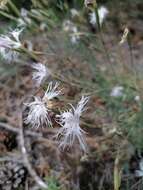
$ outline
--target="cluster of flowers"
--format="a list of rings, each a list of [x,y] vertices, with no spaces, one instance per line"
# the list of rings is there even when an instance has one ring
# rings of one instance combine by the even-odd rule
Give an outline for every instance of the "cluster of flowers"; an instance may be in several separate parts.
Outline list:
[[[79,42],[81,34],[78,30],[77,26],[70,20],[65,20],[63,23],[63,31],[68,32],[70,35],[70,40],[72,44],[77,44]],[[103,6],[99,7],[98,9],[99,23],[101,27],[103,23],[103,22],[107,16],[109,12],[107,8]],[[89,22],[93,27],[97,27],[97,22],[98,24],[95,11],[93,11],[89,13]],[[71,16],[72,19],[80,17],[80,15],[79,11],[75,9],[72,9],[70,10]]]
[[[80,100],[75,108],[73,105],[69,105],[72,107],[70,109],[60,113],[59,115],[56,115],[55,121],[59,124],[60,124],[61,127],[57,135],[56,135],[59,141],[59,146],[64,149],[66,148],[64,147],[71,147],[74,143],[78,141],[80,148],[84,151],[88,150],[84,139],[84,133],[85,133],[80,127],[80,117],[85,108],[84,108],[89,99],[90,98],[82,96],[81,100]],[[42,98],[38,97],[35,96],[33,101],[29,103],[25,103],[25,104],[29,109],[28,114],[24,121],[27,124],[35,128],[37,128],[45,126],[52,126],[52,122],[50,114],[52,111],[52,100],[62,94],[62,90],[59,90],[59,84],[56,82],[54,85],[53,82],[50,82],[47,89],[44,94]],[[36,74],[36,71],[35,74],[41,78],[40,73],[42,72],[38,69]],[[41,63],[37,63],[37,67],[40,66],[39,68],[41,67]],[[44,64],[43,67],[45,67]],[[37,77],[36,80],[38,79]]]
[[[87,147],[85,142],[84,135],[85,132],[80,128],[80,117],[85,108],[84,108],[89,99],[90,98],[86,97],[82,96],[81,100],[80,100],[75,108],[72,104],[70,109],[60,113],[60,114],[55,117],[55,120],[61,127],[57,135],[59,146],[64,149],[66,146],[70,147],[75,143],[73,142],[78,142],[82,150],[84,151],[88,150],[85,148]],[[34,96],[34,100],[33,101],[29,103],[25,103],[25,104],[28,108],[27,118],[24,118],[24,122],[32,127],[38,129],[36,128],[47,126],[52,126],[52,121],[50,115],[52,111],[52,100],[62,94],[62,90],[59,90],[59,85],[57,81],[55,84],[53,82],[49,82],[49,85],[42,98],[40,97]],[[18,51],[22,45],[21,41],[20,41],[19,37],[22,31],[22,29],[17,29],[11,32],[10,32],[8,36],[4,35],[0,36],[0,50],[2,55],[7,61],[12,62],[10,61],[15,61],[19,55]],[[39,87],[50,75],[52,76],[51,72],[44,64],[40,63],[32,63],[31,66],[33,70],[32,77],[35,82],[36,86]]]
[[[64,149],[66,148],[64,147],[71,147],[74,143],[78,141],[80,148],[84,151],[88,150],[84,139],[84,133],[85,133],[80,127],[80,117],[85,108],[84,108],[89,98],[87,97],[82,96],[81,100],[80,100],[75,108],[73,105],[69,105],[72,107],[70,109],[60,113],[59,115],[56,115],[55,121],[59,124],[60,124],[61,127],[57,135],[57,137],[59,141],[59,146]],[[37,128],[45,126],[52,126],[52,121],[50,115],[52,111],[52,100],[62,94],[62,91],[58,89],[60,85],[56,82],[54,85],[53,82],[50,82],[47,89],[44,94],[43,98],[37,97],[35,96],[33,101],[29,103],[25,103],[25,104],[29,109],[28,114],[24,121],[27,124],[35,128]],[[40,68],[41,70],[41,63],[37,63],[37,69],[39,65],[39,70],[37,70],[37,74],[35,71],[34,75],[37,76],[36,81],[39,77],[40,80],[42,75]],[[43,68],[46,67],[43,64]],[[45,77],[45,74],[42,76]],[[40,75],[41,72],[41,77]]]

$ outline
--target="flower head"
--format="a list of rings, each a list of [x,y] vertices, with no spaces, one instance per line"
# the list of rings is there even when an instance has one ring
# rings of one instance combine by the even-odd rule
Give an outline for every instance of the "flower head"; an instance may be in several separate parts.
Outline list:
[[[69,20],[65,20],[67,21],[64,21],[63,25],[63,29],[65,32],[69,32],[70,34],[70,40],[72,44],[77,44],[80,38],[80,37],[77,27]]]
[[[70,33],[71,37],[71,43],[73,44],[77,44],[80,39],[80,34],[79,36],[78,30],[76,26],[75,26],[71,28],[71,35]]]
[[[78,10],[77,10],[73,8],[69,11],[71,12],[71,16],[72,18],[80,16],[79,15],[79,14]]]
[[[31,126],[35,128],[39,128],[41,126],[48,125],[46,124],[51,125],[51,121],[49,117],[48,116],[47,108],[46,107],[44,103],[40,98],[34,97],[34,101],[30,103],[26,103],[26,104],[29,108],[29,112],[27,118],[25,119],[25,123],[27,124],[31,124]]]
[[[23,17],[27,17],[28,15],[28,10],[24,8],[21,8],[20,13],[21,16]]]
[[[54,86],[52,82],[50,82],[47,89],[43,98],[43,100],[50,100],[56,97],[61,94],[61,90],[56,89],[59,87],[59,83],[57,81],[55,85]]]
[[[51,105],[50,107],[47,101],[46,103],[47,98],[46,100],[47,97],[49,101],[60,94],[60,91],[57,91],[56,88],[58,87],[57,84],[57,82],[55,86],[52,85],[52,82],[51,82],[48,87],[47,91],[46,91],[44,96],[42,97],[44,98],[34,97],[34,101],[29,103],[25,103],[26,106],[30,108],[29,109],[27,119],[26,117],[24,121],[26,124],[30,124],[32,127],[37,128],[41,127],[48,125],[48,126],[52,126],[52,122],[50,117],[51,107]]]
[[[57,136],[60,137],[60,142],[59,146],[65,149],[66,146],[70,146],[69,147],[73,146],[74,143],[77,142],[79,143],[80,147],[83,151],[86,151],[87,146],[85,141],[84,136],[85,132],[80,127],[80,117],[82,113],[85,109],[86,108],[84,108],[89,99],[88,97],[82,97],[77,106],[75,107],[74,108],[71,104],[71,109],[62,113],[60,113],[62,114],[57,116],[59,119],[59,123],[62,127],[59,131]]]
[[[10,50],[12,49],[0,48],[0,53],[5,60],[7,60],[8,63],[10,63],[14,60],[18,60],[17,59],[19,55],[19,53],[15,51]]]
[[[71,28],[75,25],[69,20],[65,20],[63,23],[63,31],[67,32],[71,31]]]
[[[125,89],[121,86],[115,86],[112,90],[110,94],[110,96],[115,97],[119,97],[123,95],[123,90]]]
[[[44,65],[41,63],[33,63],[32,66],[33,69],[35,70],[32,74],[33,81],[34,79],[36,82],[36,86],[40,86],[46,79],[50,74],[51,74],[49,69]]]
[[[108,9],[102,6],[98,9],[99,21],[99,22],[101,26],[103,22],[107,15],[109,11],[107,10]],[[97,20],[95,12],[93,12],[89,14],[89,18],[90,20],[89,21],[93,26],[97,24]]]
[[[138,95],[137,94],[134,98],[135,101],[138,102],[140,101],[140,96]]]
[[[18,59],[17,58],[19,54],[19,53],[15,51],[15,50],[20,48],[22,44],[21,43],[19,37],[23,29],[17,29],[9,33],[9,35],[5,36],[7,35],[1,35],[0,38],[0,53],[2,54],[3,58],[7,60],[9,62],[13,61],[14,59]]]
[[[28,16],[28,10],[24,8],[21,8],[20,14],[22,18],[18,18],[19,27],[20,26],[26,26],[28,23],[30,25],[32,21],[31,20]]]

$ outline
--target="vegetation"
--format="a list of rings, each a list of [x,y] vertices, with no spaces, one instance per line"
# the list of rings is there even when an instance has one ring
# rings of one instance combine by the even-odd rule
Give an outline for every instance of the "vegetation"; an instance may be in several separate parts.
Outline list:
[[[142,190],[143,186],[142,180],[143,172],[143,139],[142,135],[143,129],[143,95],[142,60],[143,30],[142,26],[143,10],[143,0],[103,0],[99,1],[91,0],[54,0],[33,0],[29,1],[3,0],[0,3],[1,25],[0,34],[0,101],[0,172],[0,189],[5,190],[12,189],[28,190],[39,189],[57,190],[72,189],[89,190],[93,189],[102,190],[112,189],[117,190]]]

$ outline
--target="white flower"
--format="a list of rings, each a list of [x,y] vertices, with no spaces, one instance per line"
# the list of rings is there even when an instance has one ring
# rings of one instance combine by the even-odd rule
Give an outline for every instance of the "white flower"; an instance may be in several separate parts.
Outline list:
[[[27,17],[28,15],[28,10],[24,8],[21,8],[20,13],[21,16],[23,17]]]
[[[66,33],[67,32],[71,31],[71,28],[75,25],[69,20],[65,20],[63,23],[63,29]]]
[[[72,19],[73,18],[77,16],[79,16],[79,12],[75,9],[73,8],[70,10],[71,14]]]
[[[90,21],[89,19],[90,24],[95,25],[96,25],[97,20],[96,22],[96,16],[95,12],[91,12],[93,13],[89,13],[89,17]]]
[[[39,128],[41,126],[47,125],[51,126],[52,124],[50,118],[48,116],[48,110],[45,104],[40,98],[34,97],[35,99],[34,101],[30,103],[26,103],[26,104],[29,108],[28,116],[27,117],[24,121],[26,124],[30,124],[31,126],[35,128]]]
[[[77,27],[69,20],[65,20],[67,21],[64,21],[63,25],[63,29],[65,32],[69,32],[70,34],[70,40],[72,44],[77,44],[80,38],[80,37]]]
[[[77,44],[80,38],[79,33],[78,35],[78,30],[76,26],[75,26],[71,28],[71,35],[70,33],[71,37],[71,43],[73,44]]]
[[[24,121],[26,124],[30,124],[32,127],[37,128],[45,126],[45,125],[52,126],[52,124],[51,119],[49,114],[51,111],[51,105],[48,101],[53,99],[55,97],[59,95],[61,91],[57,91],[58,83],[55,84],[55,87],[51,82],[48,87],[47,90],[44,95],[42,99],[38,97],[34,97],[34,101],[30,103],[25,103],[26,106],[29,107],[29,110],[27,118],[24,119]]]
[[[140,101],[140,96],[138,95],[136,96],[135,96],[134,100],[138,102]]]
[[[10,62],[18,58],[19,53],[15,50],[17,49],[18,50],[21,46],[22,45],[20,41],[19,37],[23,29],[17,29],[9,33],[9,35],[5,36],[7,35],[1,35],[0,38],[0,52],[4,59],[5,59],[9,62]]]
[[[52,82],[50,82],[46,91],[44,95],[43,100],[50,100],[60,95],[61,94],[61,90],[57,90],[58,86],[59,88],[59,84],[57,81],[55,85],[54,86]]]
[[[99,21],[100,25],[102,25],[104,20],[109,12],[110,11],[106,10],[108,9],[102,6],[98,9]],[[89,22],[93,25],[96,25],[97,23],[96,15],[95,12],[93,12],[89,14],[89,20],[90,18]]]
[[[0,1],[0,9],[6,9],[7,6],[6,5],[8,1],[9,0],[4,0]]]
[[[15,51],[10,50],[12,49],[0,48],[0,53],[5,60],[9,63],[10,63],[14,60],[17,60],[19,56],[19,53]]]
[[[34,79],[36,82],[36,86],[40,86],[46,79],[50,74],[50,70],[44,65],[41,63],[33,63],[32,66],[33,69],[35,70],[32,74],[33,81]]]
[[[84,108],[89,99],[88,97],[82,97],[77,106],[75,107],[74,108],[71,104],[71,109],[69,110],[64,112],[57,116],[59,119],[59,123],[62,127],[59,131],[57,136],[61,139],[60,140],[59,146],[64,149],[68,146],[69,147],[73,146],[74,143],[77,142],[79,143],[81,149],[85,152],[87,150],[87,146],[84,137],[85,132],[80,127],[80,117],[82,113],[85,109],[86,108]]]
[[[16,29],[11,32],[10,31],[10,35],[14,38],[16,46],[15,44],[15,48],[17,48],[21,46],[21,43],[19,38],[21,33],[22,32],[24,28],[20,28],[22,29]]]
[[[138,177],[143,177],[143,159],[141,159],[139,163],[139,170],[137,170],[135,171],[135,175]]]
[[[112,90],[110,94],[110,96],[115,97],[119,97],[123,95],[123,89],[125,89],[121,86],[115,86]]]
[[[31,24],[32,22],[30,18],[28,16],[28,10],[24,8],[21,8],[20,14],[22,18],[19,18],[18,20],[19,26],[26,26],[27,24]]]

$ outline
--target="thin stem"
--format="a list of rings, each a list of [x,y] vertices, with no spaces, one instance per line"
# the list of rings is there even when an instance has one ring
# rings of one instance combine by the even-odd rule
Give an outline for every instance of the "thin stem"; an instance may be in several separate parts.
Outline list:
[[[28,55],[30,56],[28,57],[31,57],[34,61],[38,61],[38,57],[31,51],[30,51],[26,48],[24,46],[20,48],[22,51]]]
[[[11,0],[9,0],[8,3],[11,8],[16,15],[16,16],[20,17],[20,13],[16,6],[15,5]]]
[[[13,16],[9,14],[4,12],[5,11],[0,10],[0,14],[5,17],[14,21],[18,21],[16,20],[18,19]]]
[[[101,42],[103,46],[106,57],[108,61],[110,67],[113,73],[117,80],[118,80],[116,74],[115,69],[114,69],[110,60],[110,58],[108,50],[106,47],[103,36],[101,27],[100,22],[99,13],[98,12],[98,8],[96,5],[95,12],[97,20],[96,18],[97,22],[97,24],[99,32]]]
[[[22,117],[22,113],[20,113],[20,120],[19,125],[20,129],[18,141],[20,148],[24,164],[32,178],[33,178],[39,187],[42,188],[47,189],[48,187],[48,185],[37,175],[35,171],[32,167],[31,163],[29,162],[28,155],[25,145],[24,135],[23,132]]]

